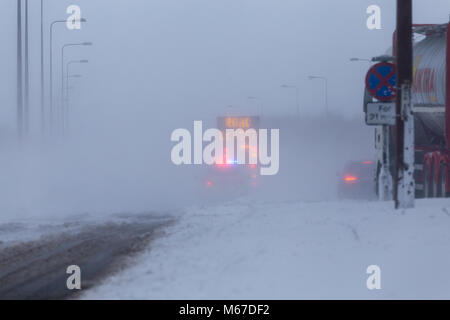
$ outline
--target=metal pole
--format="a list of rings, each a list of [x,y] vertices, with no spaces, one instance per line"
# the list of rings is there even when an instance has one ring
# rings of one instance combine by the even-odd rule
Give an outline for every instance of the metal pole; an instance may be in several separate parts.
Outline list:
[[[69,99],[69,67],[71,63],[72,62],[68,62],[66,68],[66,96],[67,102],[66,100],[67,108],[67,117],[62,120],[65,121],[68,128],[68,117]]]
[[[329,115],[328,100],[328,79],[324,77],[323,80],[324,78],[325,84],[325,101],[326,113],[327,117]]]
[[[40,6],[41,4],[40,11],[41,20],[40,33],[41,33],[40,38],[40,51],[41,77],[41,133],[44,134],[45,132],[45,109],[44,102],[45,104],[44,97],[44,29],[43,24],[44,26],[43,17],[43,0],[41,0]]]
[[[25,56],[24,58],[25,62],[24,63],[25,67],[24,74],[24,131],[26,135],[29,130],[29,43],[28,10],[28,0],[25,0],[25,26],[24,24],[25,31],[25,35],[24,42],[25,46],[24,51]]]
[[[65,116],[63,120],[65,123],[66,131],[68,134],[69,130],[69,110],[70,106],[69,101],[69,78],[70,72],[69,70],[70,64],[75,63],[80,63],[80,61],[69,61],[66,65],[66,109]]]
[[[64,102],[64,50],[66,47],[73,46],[82,46],[91,45],[91,43],[89,42],[85,42],[81,43],[69,43],[62,46],[61,53],[61,108],[60,106],[61,112],[61,114],[62,132],[64,136],[65,126],[65,121],[64,119],[66,118],[65,114],[67,111],[67,107]]]
[[[61,50],[61,108],[61,116],[62,132],[63,136],[64,134],[65,129],[64,127],[64,123],[65,119],[64,114],[65,110],[64,109],[64,50],[67,45],[63,45],[62,49]]]
[[[53,28],[54,24],[59,23],[64,23],[67,21],[65,20],[55,20],[57,21],[53,21],[50,25],[50,36],[49,51],[50,49],[49,56],[49,63],[50,73],[49,88],[50,94],[49,99],[50,101],[49,106],[50,104],[49,113],[49,121],[50,133],[54,132],[53,131]]]
[[[52,22],[50,26],[50,38],[49,61],[49,69],[50,67],[49,76],[49,90],[50,88],[49,103],[50,107],[49,108],[49,120],[50,134],[54,133],[53,132],[53,84],[52,80],[53,74],[53,65],[52,67],[53,62],[52,57],[52,32],[53,26],[55,22]]]
[[[23,95],[22,88],[23,90],[22,83],[22,24],[22,15],[21,0],[17,0],[17,126],[19,139],[21,139],[23,134],[23,106],[22,93]]]
[[[68,62],[66,66],[66,100],[68,95],[69,77],[69,66],[71,63],[72,62]]]
[[[403,208],[410,208],[414,207],[415,188],[414,181],[414,119],[412,111],[411,98],[412,72],[412,0],[397,0],[397,34],[396,43],[397,73],[396,77],[397,81],[396,113],[397,113],[396,134],[396,156],[395,205],[396,209]]]

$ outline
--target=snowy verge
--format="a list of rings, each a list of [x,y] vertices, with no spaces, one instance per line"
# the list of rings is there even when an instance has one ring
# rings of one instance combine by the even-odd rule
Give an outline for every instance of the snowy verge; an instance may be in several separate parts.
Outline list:
[[[84,293],[83,299],[269,299],[340,298],[344,299],[413,298],[450,298],[450,201],[443,199],[419,200],[415,209],[394,211],[392,202],[324,202],[310,203],[300,202],[266,203],[244,200],[226,205],[189,208],[176,224],[167,227],[165,236],[154,240],[148,250],[136,259],[134,266],[108,279],[102,284]],[[366,268],[374,264],[381,268],[381,290],[368,290],[366,286]]]

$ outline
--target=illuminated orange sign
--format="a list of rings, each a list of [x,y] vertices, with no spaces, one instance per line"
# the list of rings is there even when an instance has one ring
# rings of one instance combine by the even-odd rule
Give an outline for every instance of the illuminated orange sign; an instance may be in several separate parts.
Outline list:
[[[218,125],[220,130],[231,129],[241,129],[246,130],[251,128],[256,129],[258,129],[259,125],[259,117],[255,116],[226,116],[224,117],[218,117]]]
[[[225,127],[228,128],[239,128],[246,129],[251,127],[251,122],[249,118],[247,117],[226,117],[225,120]]]

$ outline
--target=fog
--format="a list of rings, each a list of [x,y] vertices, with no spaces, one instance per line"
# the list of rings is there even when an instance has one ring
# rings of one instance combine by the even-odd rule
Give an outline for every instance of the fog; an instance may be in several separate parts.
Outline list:
[[[171,132],[179,127],[192,130],[193,120],[201,120],[209,127],[214,127],[217,117],[227,114],[261,115],[261,126],[280,129],[280,170],[277,176],[262,177],[260,187],[247,195],[262,200],[292,200],[318,201],[336,199],[337,173],[347,161],[374,158],[373,128],[365,126],[362,108],[364,81],[369,62],[350,62],[350,57],[369,58],[384,53],[391,45],[395,21],[395,1],[381,0],[376,2],[382,9],[382,30],[368,30],[366,9],[374,1],[214,0],[76,0],[45,0],[45,102],[49,106],[49,25],[51,21],[67,18],[66,9],[70,4],[78,4],[86,21],[80,30],[69,31],[63,24],[54,26],[54,94],[55,108],[59,107],[61,84],[61,45],[92,40],[93,46],[68,48],[64,61],[88,59],[89,64],[72,64],[71,72],[81,74],[83,78],[70,80],[70,124],[68,134],[63,138],[56,124],[54,134],[41,134],[40,111],[40,52],[39,1],[30,0],[30,131],[19,143],[16,131],[16,1],[1,0],[0,38],[2,43],[0,54],[0,165],[2,169],[0,207],[3,217],[11,217],[76,214],[169,210],[216,201],[230,201],[235,197],[227,194],[210,198],[204,189],[203,166],[174,166],[169,157],[174,143],[170,141]],[[429,2],[415,0],[414,23],[443,23],[449,20],[450,4],[447,0]],[[328,78],[328,117],[326,113],[324,83],[319,80],[309,80],[308,75],[320,75]],[[282,87],[283,83],[299,87],[300,120],[296,116],[295,91]]]

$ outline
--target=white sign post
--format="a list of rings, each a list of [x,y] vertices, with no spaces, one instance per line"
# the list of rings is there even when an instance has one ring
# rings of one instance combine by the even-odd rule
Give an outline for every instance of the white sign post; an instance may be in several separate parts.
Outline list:
[[[404,132],[403,155],[403,164],[399,171],[398,192],[398,200],[400,208],[414,208],[415,192],[414,169],[414,118],[411,101],[411,86],[407,84],[403,84],[401,91],[401,116],[404,123]]]
[[[378,196],[381,201],[388,201],[393,199],[393,183],[392,176],[389,169],[389,158],[390,160],[389,151],[389,131],[390,133],[389,126],[396,125],[396,105],[392,102],[375,102],[367,104],[366,113],[366,125],[382,125],[382,157],[381,166],[378,175]]]

